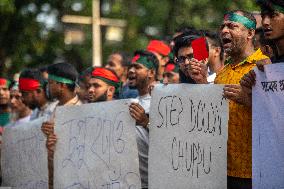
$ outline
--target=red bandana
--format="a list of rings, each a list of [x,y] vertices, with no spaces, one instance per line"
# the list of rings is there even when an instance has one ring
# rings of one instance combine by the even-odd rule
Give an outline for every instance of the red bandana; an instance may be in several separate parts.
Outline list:
[[[169,46],[163,42],[158,40],[151,40],[147,47],[147,50],[151,52],[155,52],[164,56],[168,56],[171,50]]]
[[[109,70],[104,68],[95,68],[92,73],[92,76],[95,77],[105,78],[105,79],[115,82],[119,82],[119,80],[115,74]]]
[[[39,88],[41,86],[39,81],[34,79],[26,78],[20,78],[19,81],[19,89],[25,91],[30,91],[35,90]]]
[[[7,82],[8,83],[6,79],[4,78],[0,78],[0,85],[4,85],[7,86]]]

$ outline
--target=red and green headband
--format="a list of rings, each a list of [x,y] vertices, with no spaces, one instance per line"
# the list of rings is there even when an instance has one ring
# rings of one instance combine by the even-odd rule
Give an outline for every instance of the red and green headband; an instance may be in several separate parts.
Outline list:
[[[119,88],[121,84],[118,77],[111,71],[105,68],[95,68],[92,73],[92,77],[95,78],[97,78],[105,82],[110,85],[116,87],[114,88]]]
[[[3,86],[3,85],[7,87],[8,89],[10,85],[11,84],[9,80],[4,78],[0,78],[0,85]]]
[[[234,13],[229,13],[225,15],[224,19],[227,20],[234,22],[237,22],[243,25],[248,29],[256,29],[256,22],[255,22],[244,16]]]
[[[32,91],[37,89],[41,87],[41,85],[39,81],[34,79],[28,78],[20,78],[19,81],[19,89],[25,91]]]
[[[146,56],[136,55],[132,60],[131,62],[134,63],[139,63],[143,65],[149,69],[155,69],[155,65],[152,61],[148,60]]]

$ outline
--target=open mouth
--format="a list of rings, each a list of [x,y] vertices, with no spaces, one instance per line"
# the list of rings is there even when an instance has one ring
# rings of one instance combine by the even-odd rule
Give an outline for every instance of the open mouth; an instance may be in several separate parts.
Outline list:
[[[264,31],[265,35],[271,34],[273,30],[270,28],[265,28]]]
[[[229,48],[227,47],[231,46],[232,40],[229,38],[222,38],[222,43],[224,48]]]

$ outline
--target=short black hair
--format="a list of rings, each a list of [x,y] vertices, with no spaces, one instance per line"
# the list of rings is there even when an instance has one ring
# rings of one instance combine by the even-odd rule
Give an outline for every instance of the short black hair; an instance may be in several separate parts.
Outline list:
[[[22,78],[27,78],[36,80],[40,82],[42,88],[45,88],[46,82],[46,81],[42,75],[41,71],[38,69],[27,69],[23,70],[20,74],[19,78],[21,79]]]
[[[91,77],[92,73],[92,72],[94,69],[94,67],[89,67],[87,68],[80,73],[79,77],[79,81],[84,82],[85,82],[85,78],[87,77]]]
[[[79,75],[75,67],[71,64],[64,62],[60,63],[58,63],[50,65],[48,68],[48,74],[49,74],[65,78],[70,80],[74,82],[73,84],[66,84],[67,87],[73,92],[75,90],[76,84],[78,80],[78,75]]]
[[[221,40],[219,34],[215,32],[208,31],[204,31],[204,35],[208,38],[209,38],[210,43],[211,41],[212,46],[216,47],[220,47],[221,48],[220,57],[222,61],[224,58],[224,48],[223,48]]]
[[[122,60],[122,66],[125,67],[129,66],[131,62],[130,55],[128,53],[121,51],[116,51],[110,54],[112,55],[117,54],[121,56]]]
[[[173,49],[174,54],[177,58],[178,54],[179,49],[186,47],[190,47],[191,46],[191,42],[195,39],[196,39],[200,36],[195,35],[191,35],[183,34],[178,36],[174,39],[175,45],[173,48]]]
[[[275,9],[273,8],[273,4],[276,5],[277,5],[284,8],[284,1],[282,0],[256,0],[256,2],[259,6],[260,4],[261,10],[261,14],[270,14],[275,12]]]
[[[190,35],[200,35],[200,31],[195,28],[192,26],[181,25],[178,29],[175,30],[176,33],[178,33]]]

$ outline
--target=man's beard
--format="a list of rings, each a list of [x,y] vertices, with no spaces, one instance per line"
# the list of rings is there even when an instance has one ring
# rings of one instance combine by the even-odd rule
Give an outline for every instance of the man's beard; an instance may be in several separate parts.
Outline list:
[[[98,97],[95,101],[96,102],[102,102],[107,101],[107,91],[105,91],[105,93]]]
[[[148,76],[147,74],[147,77],[138,81],[136,79],[136,83],[135,86],[130,86],[129,84],[129,88],[132,89],[138,89],[138,90],[145,87],[146,85],[147,87],[149,82]]]
[[[231,48],[224,51],[230,56],[231,57],[239,56],[242,52],[242,51],[244,48],[246,44],[245,40],[241,38],[239,39],[231,42],[233,43],[233,44]]]

